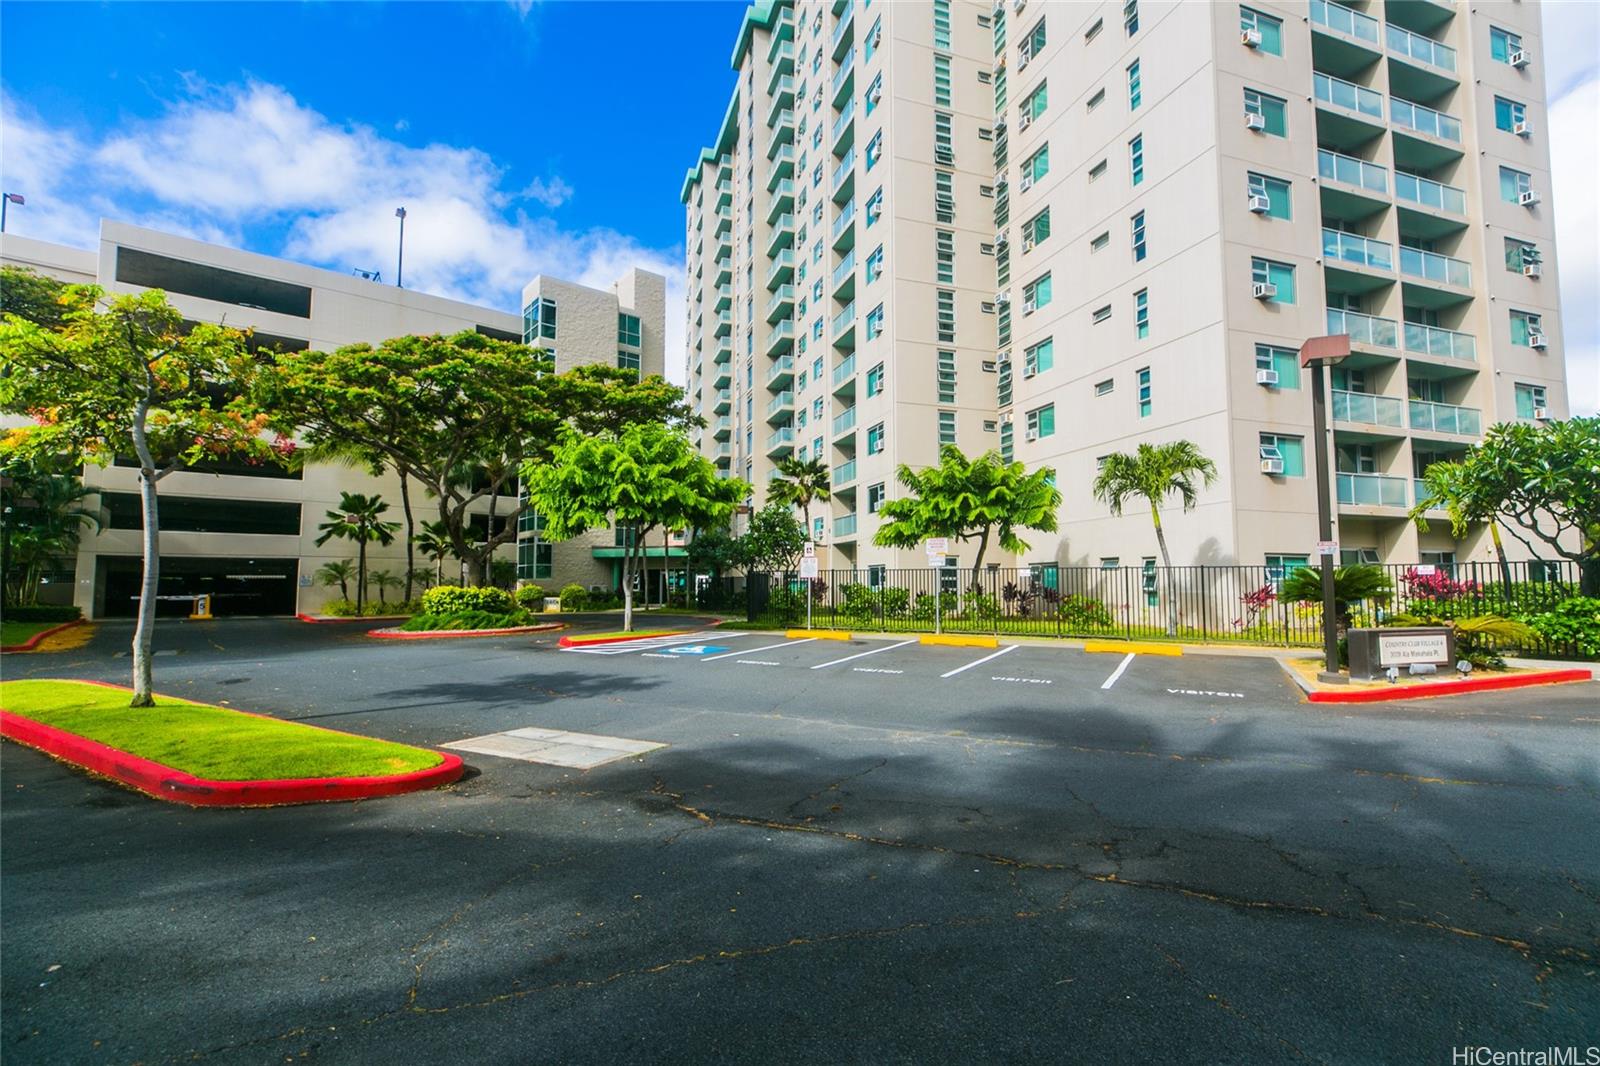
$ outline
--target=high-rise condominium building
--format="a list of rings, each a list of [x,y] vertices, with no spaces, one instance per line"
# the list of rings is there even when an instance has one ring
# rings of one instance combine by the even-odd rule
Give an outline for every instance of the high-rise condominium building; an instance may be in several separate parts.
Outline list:
[[[1537,4],[1386,0],[1357,3],[1104,3],[808,0],[750,8],[733,54],[738,81],[717,139],[685,179],[689,297],[689,390],[711,424],[702,449],[761,490],[776,459],[793,452],[829,462],[837,496],[816,531],[832,543],[832,566],[898,565],[921,560],[871,545],[882,500],[896,492],[896,464],[931,465],[942,442],[1054,468],[1064,498],[1058,535],[1031,534],[1022,563],[1137,566],[1157,555],[1148,513],[1113,517],[1091,492],[1103,456],[1181,438],[1194,442],[1219,468],[1194,512],[1165,524],[1175,564],[1230,562],[1290,566],[1312,555],[1317,535],[1309,378],[1296,359],[1307,337],[1348,332],[1355,354],[1330,375],[1330,436],[1337,537],[1346,559],[1447,562],[1488,551],[1482,528],[1457,541],[1441,521],[1421,535],[1406,518],[1416,478],[1430,463],[1461,454],[1492,422],[1566,417]]]

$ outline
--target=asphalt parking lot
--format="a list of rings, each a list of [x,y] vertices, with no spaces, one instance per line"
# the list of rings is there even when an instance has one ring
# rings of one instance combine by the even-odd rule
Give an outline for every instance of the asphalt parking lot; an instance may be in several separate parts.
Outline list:
[[[555,636],[391,644],[344,627],[242,621],[162,626],[156,686],[164,692],[434,747],[515,729],[568,730],[666,745],[587,770],[471,753],[472,775],[447,790],[391,800],[274,810],[196,812],[151,802],[7,744],[0,751],[0,912],[6,931],[0,1038],[8,1062],[534,1061],[936,1061],[963,1059],[1450,1062],[1450,1047],[1589,1045],[1600,1031],[1600,698],[1595,684],[1357,708],[1307,704],[1271,658],[1114,656],[1058,647],[946,648],[889,640],[798,640],[729,626],[621,648],[559,650]],[[127,627],[109,625],[81,650],[5,660],[4,676],[125,677]]]

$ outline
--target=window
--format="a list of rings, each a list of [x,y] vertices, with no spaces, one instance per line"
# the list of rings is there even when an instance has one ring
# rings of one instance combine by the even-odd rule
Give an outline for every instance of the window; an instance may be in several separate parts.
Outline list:
[[[1512,272],[1521,274],[1527,266],[1542,264],[1542,255],[1536,245],[1530,242],[1507,236],[1504,240],[1506,269]]]
[[[956,400],[956,356],[954,351],[940,350],[937,357],[937,382],[938,402],[944,404],[954,404]]]
[[[1140,66],[1139,60],[1135,59],[1126,69],[1130,112],[1138,109],[1142,101]]]
[[[1142,135],[1136,135],[1129,143],[1131,185],[1136,186],[1142,183],[1144,176],[1144,159]]]
[[[1532,179],[1530,174],[1507,167],[1499,167],[1501,197],[1504,201],[1512,203],[1520,203],[1523,195],[1532,191]]]
[[[1542,315],[1513,309],[1509,312],[1511,338],[1513,345],[1533,348],[1532,339],[1535,335],[1543,337]]]
[[[824,404],[823,399],[819,397],[813,400],[811,410],[813,421],[818,421],[823,418],[824,408]]]
[[[1300,389],[1300,368],[1298,362],[1298,354],[1295,350],[1259,343],[1255,347],[1255,365],[1257,370],[1273,370],[1278,374],[1276,388]]]
[[[1052,283],[1051,274],[1047,272],[1038,278],[1024,286],[1023,293],[1024,300],[1023,309],[1024,314],[1041,309],[1050,304],[1052,297]]]
[[[867,313],[865,321],[865,332],[867,341],[875,339],[883,333],[884,306],[880,304]]]
[[[1030,121],[1036,119],[1046,112],[1048,104],[1047,82],[1041,82],[1039,86],[1020,103],[1019,115]]]
[[[1143,557],[1141,564],[1141,586],[1147,608],[1159,606],[1159,594],[1157,586],[1157,561],[1155,557]]]
[[[1260,35],[1260,43],[1255,47],[1261,52],[1277,56],[1282,54],[1282,25],[1279,19],[1247,7],[1240,6],[1240,23],[1241,31],[1254,31]]]
[[[949,223],[953,221],[954,206],[953,195],[953,173],[935,169],[935,221],[942,223]]]
[[[870,30],[863,38],[863,61],[870,61],[881,41],[881,15],[873,24]],[[819,48],[819,59],[821,53]]]
[[[552,298],[534,299],[524,310],[524,335],[525,343],[533,343],[535,338],[541,338],[556,339],[556,303]]]
[[[1112,306],[1108,304],[1093,311],[1092,316],[1092,324],[1100,324],[1108,320],[1112,314]]]
[[[1532,420],[1535,416],[1535,411],[1547,408],[1545,386],[1516,383],[1514,387],[1516,413],[1519,418]]]
[[[1027,424],[1027,434],[1029,439],[1040,439],[1053,436],[1055,429],[1055,409],[1053,404],[1048,404],[1041,407],[1028,411],[1026,416]]]
[[[878,219],[882,213],[883,190],[881,188],[873,192],[865,203],[866,225],[869,229]]]
[[[812,457],[815,459],[820,459],[823,453],[823,441],[820,436],[812,441]]]
[[[939,283],[954,284],[954,235],[952,231],[937,230],[935,234],[936,240],[936,279]]]
[[[1096,19],[1094,23],[1086,30],[1084,38],[1086,44],[1100,34],[1103,27],[1103,19]]]
[[[641,325],[639,316],[624,313],[618,313],[618,343],[634,347],[641,347]]]
[[[1025,349],[1024,356],[1024,377],[1031,377],[1037,374],[1053,369],[1053,338],[1047,338]]]
[[[1522,41],[1520,35],[1491,25],[1490,29],[1491,59],[1503,63],[1510,64],[1513,55],[1522,51]]]
[[[1103,159],[1088,170],[1088,179],[1089,183],[1093,183],[1105,174],[1107,167],[1107,161]]]
[[[633,370],[636,374],[640,374],[641,364],[641,358],[639,353],[619,349],[617,353],[617,366],[622,369]]]
[[[1009,417],[999,426],[1000,438],[1000,452],[1002,459],[1008,463],[1014,461],[1014,427]]]
[[[1090,96],[1086,103],[1086,112],[1093,112],[1104,100],[1106,91],[1102,88]]]
[[[993,83],[994,89],[995,111],[998,116],[1003,114],[1008,100],[1006,71],[1002,70],[995,72]]]
[[[1022,164],[1021,173],[1025,183],[1030,185],[1039,181],[1049,172],[1049,147],[1047,143],[1040,148]]]
[[[1090,248],[1091,252],[1097,252],[1103,249],[1108,245],[1109,239],[1109,232],[1102,232],[1101,234],[1093,238],[1090,243]]]
[[[870,116],[882,100],[882,75],[880,71],[868,86],[865,95],[865,114]]]
[[[1304,554],[1265,554],[1266,579],[1276,588],[1295,570],[1309,566],[1309,557]]]
[[[1022,224],[1022,240],[1025,251],[1048,238],[1050,234],[1050,212],[1048,207]]]
[[[938,414],[938,439],[940,444],[955,444],[957,440],[956,412],[941,410]]]
[[[882,154],[882,146],[883,130],[878,130],[869,140],[865,149],[865,171],[870,171],[880,159]]]
[[[869,254],[865,261],[865,282],[869,284],[875,281],[882,275],[883,269],[884,248],[881,244]]]
[[[1290,477],[1305,477],[1305,453],[1303,437],[1268,433],[1260,433],[1259,438],[1259,456],[1264,460],[1280,460],[1284,463],[1283,476]]]
[[[1287,219],[1291,218],[1291,207],[1290,184],[1286,181],[1251,172],[1247,176],[1247,188],[1249,196],[1253,199],[1258,196],[1266,198],[1268,204],[1266,211],[1260,213],[1269,218]],[[1257,206],[1252,202],[1252,211]]]
[[[886,584],[886,564],[873,564],[868,567],[868,585],[872,588],[883,588]]]
[[[517,576],[519,580],[533,580],[549,578],[553,573],[553,543],[545,541],[525,540],[517,543]]]
[[[1008,358],[1000,361],[996,384],[997,406],[1006,406],[1012,402],[1012,365]]]
[[[1000,305],[997,326],[997,344],[1001,346],[1010,344],[1012,331],[1011,310],[1009,301]],[[986,309],[993,306],[985,304]]]
[[[934,0],[934,48],[948,51],[951,47],[951,27],[950,0]]]
[[[951,107],[951,89],[952,85],[951,70],[951,60],[948,55],[936,54],[934,58],[934,100],[936,106]]]
[[[297,536],[301,533],[302,511],[300,503],[260,500],[170,496],[161,499],[163,530],[173,532],[277,535]],[[102,492],[100,496],[101,505],[108,519],[107,528],[118,530],[143,529],[143,511],[141,498],[138,493]]]
[[[1268,302],[1295,304],[1294,266],[1254,256],[1252,260],[1252,282],[1257,283],[1269,283],[1276,287],[1276,294],[1266,298]]]
[[[1507,132],[1515,132],[1517,126],[1525,122],[1526,118],[1526,108],[1524,104],[1497,96],[1494,99],[1495,125],[1497,129]]]
[[[1096,397],[1110,395],[1114,390],[1114,379],[1106,379],[1095,384],[1094,388]]]
[[[866,395],[872,397],[881,394],[884,390],[885,368],[883,363],[879,363],[867,371],[865,383]]]
[[[1126,34],[1130,37],[1138,31],[1139,23],[1138,0],[1126,0],[1123,11],[1124,24]]]
[[[1378,565],[1381,558],[1376,548],[1364,547],[1353,549],[1340,549],[1339,566],[1368,565]]]
[[[1244,92],[1244,109],[1247,114],[1260,115],[1264,122],[1263,132],[1274,136],[1286,137],[1286,100],[1246,88]]]
[[[1151,369],[1147,367],[1139,369],[1136,373],[1138,413],[1141,418],[1150,416],[1153,408],[1153,395]]]
[[[866,436],[866,449],[868,456],[883,452],[885,445],[885,432],[884,423],[880,422],[868,428]]]
[[[1103,570],[1115,570],[1119,568],[1120,564],[1120,557],[1101,557],[1100,562],[1100,568]]]
[[[938,341],[948,343],[955,343],[955,295],[954,290],[936,289]]]
[[[1139,211],[1131,218],[1132,247],[1133,257],[1135,262],[1143,261],[1146,257],[1147,251],[1145,229],[1145,211]]]
[[[1136,339],[1146,339],[1149,334],[1149,312],[1148,289],[1142,289],[1134,294]]]
[[[879,512],[886,498],[886,485],[882,482],[868,486],[867,495],[867,511],[870,515]]]

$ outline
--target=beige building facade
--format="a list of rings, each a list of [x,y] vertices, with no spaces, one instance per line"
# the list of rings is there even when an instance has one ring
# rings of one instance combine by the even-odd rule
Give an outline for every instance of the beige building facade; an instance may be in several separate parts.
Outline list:
[[[1313,556],[1317,537],[1310,385],[1295,356],[1307,337],[1349,332],[1356,352],[1329,381],[1331,474],[1339,549],[1346,560],[1443,563],[1488,557],[1484,529],[1456,541],[1439,521],[1423,535],[1405,517],[1428,464],[1461,454],[1493,422],[1567,417],[1537,4],[1394,0],[1359,3],[966,3],[897,4],[830,1],[751,6],[733,55],[739,81],[717,139],[686,177],[690,392],[711,424],[701,448],[762,491],[774,461],[792,450],[829,461],[837,493],[823,534],[836,567],[921,563],[870,543],[897,464],[931,465],[942,440],[1055,469],[1063,498],[1058,535],[1037,535],[1017,563],[1138,567],[1158,552],[1148,514],[1112,517],[1090,488],[1105,454],[1182,438],[1195,442],[1219,471],[1194,512],[1166,522],[1174,562],[1292,566]]]

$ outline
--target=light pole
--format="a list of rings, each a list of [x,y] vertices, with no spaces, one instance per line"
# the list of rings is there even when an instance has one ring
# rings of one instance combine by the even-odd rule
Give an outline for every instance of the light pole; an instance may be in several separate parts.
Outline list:
[[[1334,558],[1328,547],[1333,541],[1327,430],[1328,424],[1324,366],[1350,356],[1351,346],[1348,333],[1308,339],[1300,350],[1301,367],[1310,369],[1313,409],[1314,459],[1316,466],[1318,520],[1322,597],[1322,619],[1325,662],[1318,680],[1337,683],[1347,680],[1340,672],[1335,601]]]
[[[407,211],[403,206],[396,209],[395,215],[399,220],[399,246],[397,264],[397,287],[403,287],[403,262],[404,228]]]
[[[26,201],[22,194],[6,192],[0,198],[0,233],[4,233],[5,227],[6,210],[10,203],[14,203],[20,206],[24,206]]]

